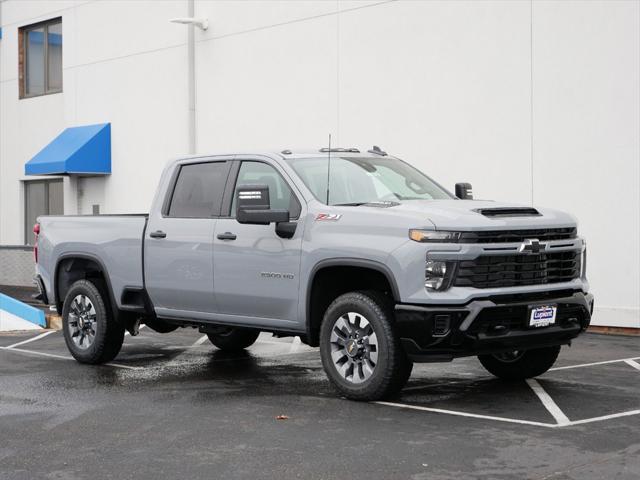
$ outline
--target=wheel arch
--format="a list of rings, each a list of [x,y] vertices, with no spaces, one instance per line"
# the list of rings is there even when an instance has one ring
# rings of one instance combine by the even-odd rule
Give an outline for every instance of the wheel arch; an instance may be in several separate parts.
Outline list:
[[[389,267],[383,263],[372,260],[356,258],[332,258],[322,260],[315,264],[310,273],[307,288],[305,302],[306,338],[308,344],[312,346],[318,346],[320,326],[325,309],[335,297],[348,291],[361,290],[374,288],[379,290],[388,291],[395,303],[400,301],[399,289],[393,273]],[[327,295],[322,295],[317,289],[322,286],[319,282],[324,280],[323,276],[329,276],[333,273],[340,275],[342,280],[345,272],[349,272],[355,275],[368,272],[373,275],[363,277],[356,282],[352,282],[353,278],[344,281],[342,285],[334,285]]]
[[[98,278],[103,281],[107,292],[109,304],[113,315],[118,318],[119,309],[115,299],[110,279],[108,270],[102,261],[97,257],[93,255],[84,253],[67,253],[58,258],[54,271],[54,286],[53,290],[55,307],[60,315],[62,312],[62,308],[67,291],[75,281],[82,279]],[[77,264],[78,268],[74,268]]]

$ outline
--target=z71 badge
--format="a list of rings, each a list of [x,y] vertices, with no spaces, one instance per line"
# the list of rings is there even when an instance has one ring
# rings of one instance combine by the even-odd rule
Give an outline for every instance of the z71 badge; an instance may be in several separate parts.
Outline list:
[[[316,215],[315,221],[338,221],[343,216],[340,214],[329,214],[321,213]]]

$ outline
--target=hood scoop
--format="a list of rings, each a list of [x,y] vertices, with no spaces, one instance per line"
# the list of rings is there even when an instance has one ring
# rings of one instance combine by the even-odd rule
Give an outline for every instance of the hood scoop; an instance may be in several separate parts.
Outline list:
[[[519,217],[538,216],[542,216],[535,208],[525,207],[510,207],[508,208],[487,208],[475,209],[474,211],[483,215],[490,218],[499,217],[497,218],[508,217]]]

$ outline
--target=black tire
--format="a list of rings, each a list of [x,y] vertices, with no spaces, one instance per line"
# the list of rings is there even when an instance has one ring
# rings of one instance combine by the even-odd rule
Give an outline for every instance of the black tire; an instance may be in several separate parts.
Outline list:
[[[545,347],[521,352],[514,351],[507,354],[491,355],[479,355],[478,359],[485,369],[495,376],[502,379],[509,380],[521,380],[536,377],[546,372],[552,367],[556,360],[562,346]]]
[[[123,343],[125,328],[116,321],[112,314],[106,291],[99,281],[93,282],[89,280],[78,280],[70,287],[65,298],[62,314],[63,334],[68,348],[73,357],[80,363],[95,364],[101,364],[113,360],[119,352]],[[72,334],[72,330],[79,328],[78,322],[73,319],[79,318],[73,313],[75,309],[74,300],[83,296],[88,300],[87,305],[92,305],[96,315],[90,315],[94,320],[88,329],[94,332],[92,341],[83,347],[78,345],[74,339],[78,336]]]
[[[320,333],[320,351],[324,369],[332,385],[343,395],[351,400],[372,401],[392,396],[403,388],[410,376],[413,364],[403,350],[395,331],[392,304],[386,296],[374,291],[363,291],[344,294],[334,300],[325,312]],[[359,346],[355,355],[351,355],[354,346],[353,342],[354,338]],[[373,347],[369,342],[375,333],[375,350],[366,350]],[[344,327],[353,317],[352,330]],[[373,363],[371,353],[375,352],[375,360]],[[342,336],[347,330],[346,337]],[[364,324],[365,328],[358,328]]]
[[[212,344],[221,350],[229,352],[236,352],[244,349],[252,345],[257,339],[260,333],[259,330],[250,329],[235,327],[230,327],[221,333],[208,333],[207,335]]]

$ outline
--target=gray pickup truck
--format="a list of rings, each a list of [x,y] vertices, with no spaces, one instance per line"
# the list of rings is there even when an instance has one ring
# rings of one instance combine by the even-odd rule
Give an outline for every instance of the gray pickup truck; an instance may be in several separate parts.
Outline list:
[[[36,282],[43,302],[53,305],[62,316],[66,344],[79,362],[95,364],[111,361],[120,351],[126,329],[134,335],[141,323],[163,334],[184,326],[198,328],[221,350],[248,348],[263,330],[278,336],[299,336],[306,344],[319,347],[326,375],[341,394],[352,399],[369,400],[392,396],[406,384],[414,362],[438,362],[475,354],[487,370],[500,378],[519,379],[540,375],[552,367],[560,350],[589,326],[594,301],[585,276],[586,249],[573,217],[562,212],[472,199],[470,184],[457,184],[455,196],[413,167],[375,147],[364,154],[356,149],[323,149],[309,153],[292,152],[194,156],[173,161],[165,168],[149,215],[44,216],[36,224]]]

